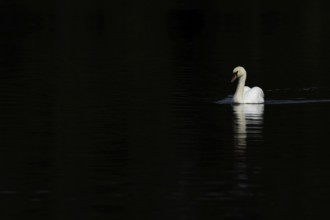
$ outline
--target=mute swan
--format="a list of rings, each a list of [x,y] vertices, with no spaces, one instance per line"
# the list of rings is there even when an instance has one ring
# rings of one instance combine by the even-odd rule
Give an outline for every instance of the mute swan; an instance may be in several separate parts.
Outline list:
[[[236,91],[233,97],[233,102],[238,104],[243,103],[252,103],[250,104],[264,103],[264,94],[262,89],[258,87],[248,88],[250,87],[245,86],[245,83],[247,76],[246,70],[243,67],[239,66],[233,70],[233,76],[231,82],[234,82],[238,78],[238,82]]]

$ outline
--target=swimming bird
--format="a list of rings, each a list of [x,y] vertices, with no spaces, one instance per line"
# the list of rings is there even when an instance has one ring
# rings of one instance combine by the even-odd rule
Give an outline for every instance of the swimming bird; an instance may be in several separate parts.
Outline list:
[[[230,82],[234,82],[238,78],[238,82],[237,86],[236,91],[233,97],[233,102],[239,104],[248,103],[253,104],[264,103],[264,93],[262,89],[258,87],[248,88],[250,87],[245,86],[245,83],[247,76],[246,70],[243,67],[239,66],[233,69],[233,76]]]

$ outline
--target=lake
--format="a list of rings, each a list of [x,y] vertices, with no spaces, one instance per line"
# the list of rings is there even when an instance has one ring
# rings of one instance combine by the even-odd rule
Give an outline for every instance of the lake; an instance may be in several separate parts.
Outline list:
[[[321,1],[302,2],[298,5],[282,1],[252,2],[180,1],[62,1],[53,2],[37,1],[4,1],[1,8],[0,51],[0,219],[113,219],[117,220],[136,219],[220,220],[253,219],[319,219],[328,214],[330,153],[328,143],[330,112],[330,94],[328,66],[330,46],[329,14]],[[231,105],[230,98],[237,85],[230,83],[233,67],[243,65],[248,73],[247,86],[260,86],[266,94],[266,103],[258,105]]]

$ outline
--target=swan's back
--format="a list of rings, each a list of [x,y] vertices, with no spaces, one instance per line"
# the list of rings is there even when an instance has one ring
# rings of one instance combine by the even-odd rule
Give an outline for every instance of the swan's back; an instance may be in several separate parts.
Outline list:
[[[264,103],[264,94],[262,89],[258,87],[254,87],[250,89],[247,87],[248,88],[244,88],[244,103]]]

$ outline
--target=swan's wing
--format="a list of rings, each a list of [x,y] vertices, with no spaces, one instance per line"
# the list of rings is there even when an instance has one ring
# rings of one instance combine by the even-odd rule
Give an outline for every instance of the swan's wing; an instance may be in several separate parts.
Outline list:
[[[258,87],[254,87],[244,93],[244,103],[264,103],[264,93],[262,89]]]
[[[243,94],[249,91],[251,88],[247,86],[244,86],[244,90]]]

